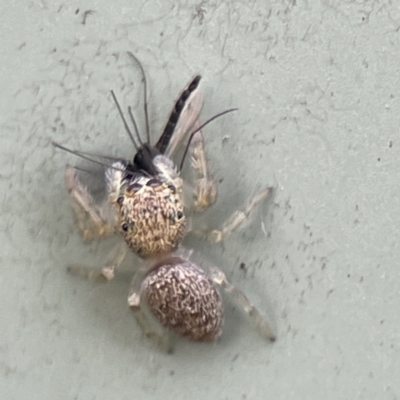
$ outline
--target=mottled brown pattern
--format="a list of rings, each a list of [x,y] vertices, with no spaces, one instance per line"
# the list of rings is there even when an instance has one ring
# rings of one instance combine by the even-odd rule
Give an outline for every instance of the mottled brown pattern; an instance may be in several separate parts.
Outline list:
[[[175,249],[182,240],[186,230],[186,219],[184,213],[184,208],[176,189],[173,185],[152,179],[141,178],[141,185],[137,184],[126,189],[123,196],[118,201],[120,209],[119,217],[120,227],[120,231],[129,247],[142,258],[155,257],[169,253]]]
[[[162,324],[179,334],[196,341],[212,341],[219,337],[223,320],[223,305],[219,294],[213,284],[203,271],[193,263],[179,259],[181,262],[167,262],[150,272],[142,284],[142,293],[147,302],[150,309]]]

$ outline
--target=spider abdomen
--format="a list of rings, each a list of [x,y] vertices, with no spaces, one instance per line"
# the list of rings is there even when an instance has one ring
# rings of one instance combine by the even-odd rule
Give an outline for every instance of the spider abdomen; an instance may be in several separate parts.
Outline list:
[[[207,276],[204,271],[189,261],[178,258],[172,258],[151,271],[142,283],[142,293],[151,311],[162,324],[179,334],[192,340],[205,342],[214,340],[220,336],[223,319],[223,306],[221,298],[213,283]]]

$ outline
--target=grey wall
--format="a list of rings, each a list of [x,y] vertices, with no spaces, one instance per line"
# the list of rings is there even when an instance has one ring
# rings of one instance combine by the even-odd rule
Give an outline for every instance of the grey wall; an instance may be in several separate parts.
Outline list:
[[[0,121],[1,259],[0,278],[0,393],[2,399],[165,399],[400,399],[399,328],[399,177],[400,6],[388,1],[316,1],[290,0],[268,1],[128,1],[32,2],[28,0],[1,5]],[[186,243],[223,268],[227,274],[275,324],[279,340],[272,346],[259,338],[241,312],[228,302],[224,336],[215,346],[178,342],[173,355],[162,354],[141,332],[126,306],[129,277],[98,286],[67,275],[64,267],[73,263],[100,266],[113,240],[84,246],[74,227],[63,179],[64,164],[86,165],[66,153],[55,151],[49,143],[54,140],[73,148],[127,157],[133,152],[108,92],[114,88],[123,104],[133,104],[140,116],[140,76],[124,54],[133,51],[143,62],[151,86],[149,95],[153,135],[159,132],[179,91],[196,72],[204,76],[205,103],[202,119],[235,105],[240,111],[216,121],[205,131],[212,172],[219,185],[219,202],[203,220],[215,225],[240,206],[255,188],[270,184],[277,186],[275,196],[248,227],[217,247],[189,237]]]

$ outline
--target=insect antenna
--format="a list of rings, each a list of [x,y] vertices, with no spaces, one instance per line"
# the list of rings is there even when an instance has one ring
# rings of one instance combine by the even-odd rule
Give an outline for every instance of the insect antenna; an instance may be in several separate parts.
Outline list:
[[[80,151],[74,151],[75,153],[73,154],[78,155],[77,153],[79,153],[79,155],[83,155],[94,158],[98,158],[112,161],[113,162],[121,161],[121,157],[107,156],[98,154],[91,152],[82,151],[78,150]],[[56,143],[54,143],[55,147],[63,147],[63,146]]]
[[[82,167],[73,166],[74,169],[79,171],[82,172],[89,174],[91,174],[94,172],[88,169],[80,168]]]
[[[233,112],[238,110],[238,108],[233,108],[224,111],[215,115],[209,119],[193,132],[190,134],[187,145],[186,145],[179,169],[182,170],[184,162],[188,152],[189,147],[194,136],[197,133],[203,128],[211,122],[217,118],[222,116],[228,113]]]
[[[135,119],[133,115],[131,106],[128,106],[128,111],[131,121],[134,126],[135,132],[138,140],[141,146],[143,146],[144,145],[141,139],[137,125]]]
[[[51,142],[53,146],[67,152],[79,157],[93,163],[107,168],[111,168],[116,170],[120,170],[120,168],[116,168],[111,165],[104,162],[99,161],[92,158],[87,155],[89,153],[85,153],[80,151],[70,149],[59,144],[55,142]],[[116,158],[104,156],[98,155],[100,156],[95,156],[97,157],[107,159],[114,161],[118,161],[122,160],[120,158]]]
[[[145,72],[142,65],[138,59],[133,53],[129,52],[127,52],[128,54],[139,67],[141,71],[143,84],[144,88],[144,109],[146,128],[146,133],[147,143],[151,144],[150,143],[150,139],[149,120],[148,114],[147,93],[147,81],[146,77]]]
[[[114,101],[116,105],[123,122],[125,129],[127,132],[136,150],[137,152],[139,148],[139,147],[135,141],[132,133],[129,127],[123,114],[122,110],[116,97],[113,90],[111,90],[111,93]],[[136,128],[136,123],[135,125],[135,130]]]

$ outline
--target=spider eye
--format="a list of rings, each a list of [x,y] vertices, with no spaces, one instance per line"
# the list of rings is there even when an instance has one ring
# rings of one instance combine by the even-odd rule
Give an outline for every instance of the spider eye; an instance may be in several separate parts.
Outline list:
[[[118,196],[117,203],[121,205],[124,201],[124,197],[122,196],[120,196],[119,198]]]
[[[177,217],[179,220],[182,219],[183,215],[184,214],[180,211],[177,212]]]
[[[176,189],[174,185],[170,184],[168,184],[168,187],[173,194],[174,194],[176,193]]]
[[[129,226],[128,228],[128,224],[124,223],[122,226],[122,230],[126,232],[127,230],[128,232]]]

